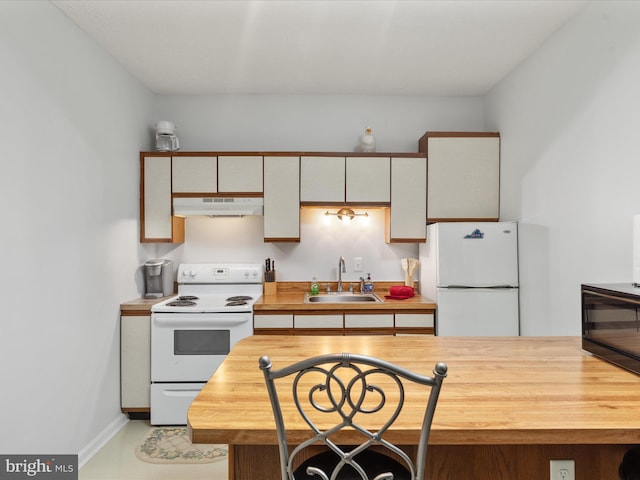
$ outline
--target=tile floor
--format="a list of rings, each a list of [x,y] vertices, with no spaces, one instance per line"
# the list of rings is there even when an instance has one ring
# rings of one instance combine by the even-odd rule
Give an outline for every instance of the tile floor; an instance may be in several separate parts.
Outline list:
[[[206,480],[228,480],[228,466],[226,460],[207,464],[180,464],[172,465],[147,463],[140,460],[135,456],[134,449],[143,441],[147,434],[153,427],[145,420],[132,420],[111,439],[108,444],[104,447],[79,470],[79,480]]]

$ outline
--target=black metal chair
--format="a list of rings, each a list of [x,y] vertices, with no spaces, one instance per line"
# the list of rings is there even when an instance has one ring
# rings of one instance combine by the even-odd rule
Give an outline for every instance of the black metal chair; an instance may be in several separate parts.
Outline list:
[[[447,364],[436,363],[433,377],[421,375],[381,359],[363,355],[343,353],[317,356],[273,371],[269,356],[259,358],[259,366],[263,371],[276,423],[282,480],[300,480],[314,475],[323,480],[423,480],[424,476],[429,435],[442,383],[447,374]],[[425,395],[419,400],[426,403],[415,460],[395,445],[385,440],[384,435],[397,419],[407,399],[405,388],[407,382],[425,386]],[[293,399],[297,412],[311,429],[311,436],[289,451],[285,422],[275,380],[281,386],[287,385],[287,397]],[[327,449],[310,457],[294,469],[297,456],[311,447],[316,448],[318,444],[326,444]],[[349,442],[334,440],[338,433]],[[309,456],[312,449],[299,456],[301,460]],[[288,418],[293,409],[285,408]],[[412,392],[411,402],[418,400]]]

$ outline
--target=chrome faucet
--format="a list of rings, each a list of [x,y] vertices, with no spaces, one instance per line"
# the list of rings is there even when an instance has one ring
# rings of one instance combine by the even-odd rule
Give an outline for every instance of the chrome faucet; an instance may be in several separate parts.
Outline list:
[[[343,292],[342,281],[342,273],[346,273],[346,270],[344,257],[341,256],[339,260],[338,267],[338,275],[337,292]]]

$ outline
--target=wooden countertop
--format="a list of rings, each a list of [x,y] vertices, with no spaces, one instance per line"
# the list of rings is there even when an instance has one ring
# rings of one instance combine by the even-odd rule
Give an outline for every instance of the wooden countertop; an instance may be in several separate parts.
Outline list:
[[[433,300],[418,294],[408,299],[402,300],[385,299],[384,295],[388,294],[390,285],[400,284],[396,282],[377,282],[375,293],[382,299],[384,303],[359,303],[351,304],[347,303],[335,304],[310,304],[304,303],[304,293],[309,290],[307,282],[278,282],[278,292],[274,295],[263,295],[254,303],[254,311],[260,312],[313,310],[314,311],[338,311],[355,310],[360,311],[364,310],[389,311],[410,310],[415,311],[436,309],[436,305]],[[150,315],[152,306],[175,295],[175,293],[169,296],[157,299],[140,298],[121,303],[120,308],[122,314],[142,315],[146,314]],[[332,291],[336,291],[335,281],[332,285]]]
[[[140,298],[128,301],[120,304],[120,309],[122,314],[151,314],[151,307],[155,304],[163,301],[175,295],[176,294],[172,294],[172,295],[160,298],[155,298],[151,299],[145,298]]]
[[[324,353],[349,352],[378,356],[423,374],[430,374],[437,360],[449,365],[449,374],[443,385],[432,428],[430,445],[485,445],[640,444],[640,377],[601,360],[582,350],[580,337],[420,337],[364,336],[337,337],[254,336],[240,340],[189,408],[188,419],[191,438],[194,443],[212,443],[254,445],[276,445],[273,419],[262,373],[258,367],[258,357],[269,354],[275,369],[304,358]],[[388,438],[394,443],[411,445],[417,442],[419,428],[410,409],[405,409]],[[307,435],[307,426],[300,424],[291,426],[288,435],[292,444]]]
[[[314,303],[310,304],[304,302],[305,293],[309,291],[309,284],[302,282],[278,282],[277,293],[270,295],[264,295],[255,302],[253,307],[255,312],[292,311],[310,310],[317,311],[345,311],[350,310],[361,311],[365,310],[369,311],[430,310],[436,310],[435,301],[417,294],[413,297],[402,300],[385,299],[384,296],[388,294],[390,286],[401,284],[397,282],[376,282],[374,293],[384,302],[380,303]],[[335,281],[331,286],[331,291],[337,291]],[[324,287],[326,282],[319,282]],[[345,282],[346,286],[351,282]],[[324,288],[320,291],[324,292]]]
[[[382,303],[316,303],[310,304],[304,302],[304,293],[286,293],[269,296],[263,296],[256,301],[253,307],[255,312],[291,310],[311,310],[318,311],[337,310],[344,311],[349,310],[360,311],[365,310],[370,311],[427,310],[436,310],[436,304],[428,298],[417,295],[408,299],[400,300],[385,299],[383,293],[375,292],[383,301]]]

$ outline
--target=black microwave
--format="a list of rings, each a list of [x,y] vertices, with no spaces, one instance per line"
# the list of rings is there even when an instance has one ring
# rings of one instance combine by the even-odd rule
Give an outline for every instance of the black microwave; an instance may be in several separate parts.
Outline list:
[[[583,284],[581,288],[582,316],[582,348],[607,361],[634,372],[640,375],[640,288],[630,284]]]

